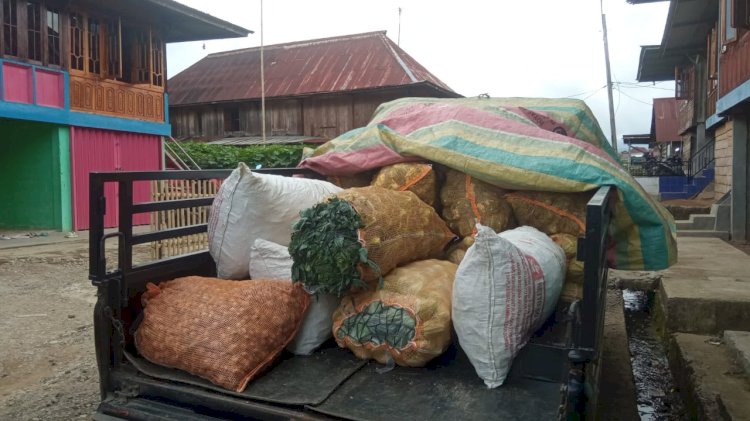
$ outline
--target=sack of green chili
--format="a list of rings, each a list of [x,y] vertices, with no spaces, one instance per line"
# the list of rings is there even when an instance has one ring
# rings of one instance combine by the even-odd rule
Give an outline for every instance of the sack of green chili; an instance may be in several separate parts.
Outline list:
[[[348,348],[360,359],[374,359],[385,365],[391,357],[396,364],[403,366],[420,367],[444,352],[451,343],[451,295],[457,266],[451,262],[436,260],[426,260],[412,263],[394,270],[384,278],[383,287],[379,289],[364,291],[344,297],[334,315],[333,335],[339,346]]]
[[[365,287],[367,282],[377,280],[398,266],[409,262],[442,256],[446,245],[456,237],[432,208],[423,202],[413,192],[401,192],[372,186],[345,190],[327,200],[301,212],[300,219],[294,226],[289,251],[293,259],[292,278],[294,282],[302,282],[307,290],[313,293],[331,293],[340,296],[348,292],[354,287]]]
[[[440,193],[440,198],[442,205],[442,215],[452,230],[461,237],[466,237],[473,234],[477,223],[490,227],[498,232],[504,231],[516,227],[512,210],[508,203],[503,199],[504,190],[476,179],[467,174],[450,169],[446,172],[446,178]]]
[[[400,163],[381,168],[373,180],[371,185],[398,191],[410,191],[416,194],[419,198],[430,206],[434,207],[437,201],[438,192],[437,183],[437,176],[431,164],[425,163]]]

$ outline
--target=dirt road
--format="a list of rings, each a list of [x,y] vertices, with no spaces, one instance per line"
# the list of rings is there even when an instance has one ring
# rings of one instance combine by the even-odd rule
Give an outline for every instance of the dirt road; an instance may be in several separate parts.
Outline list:
[[[99,401],[98,377],[94,351],[92,311],[96,300],[96,290],[88,279],[88,242],[84,238],[63,243],[0,250],[0,353],[0,420],[59,420],[90,419]],[[142,251],[137,258],[144,258]]]

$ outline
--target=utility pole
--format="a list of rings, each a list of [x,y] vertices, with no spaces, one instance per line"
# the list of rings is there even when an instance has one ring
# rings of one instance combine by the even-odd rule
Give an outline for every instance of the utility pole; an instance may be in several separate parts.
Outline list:
[[[260,43],[261,41],[260,50],[261,78],[261,120],[262,142],[264,145],[266,142],[266,123],[265,100],[265,89],[264,66],[264,50],[263,27],[263,0],[260,0]]]
[[[602,19],[603,37],[604,48],[605,54],[606,74],[608,93],[609,111],[610,117],[611,137],[612,146],[616,154],[618,150],[614,107],[610,65],[606,21],[606,17],[603,10],[603,0],[600,0],[601,15]]]
[[[400,7],[398,7],[398,28],[397,41],[397,45],[400,46],[400,41],[401,23],[401,18],[402,8]]]

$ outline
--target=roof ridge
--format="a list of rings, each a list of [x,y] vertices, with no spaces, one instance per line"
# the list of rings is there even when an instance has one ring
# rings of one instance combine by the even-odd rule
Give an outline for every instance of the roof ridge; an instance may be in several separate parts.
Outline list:
[[[387,31],[385,30],[380,30],[356,34],[344,35],[306,40],[268,45],[264,46],[264,50],[283,48],[294,48],[303,47],[330,42],[344,41],[365,38],[375,36],[385,36]],[[221,57],[246,53],[260,50],[260,46],[246,48],[208,54],[205,58]]]
[[[383,34],[381,37],[381,41],[383,42],[385,46],[395,59],[398,64],[406,74],[409,78],[412,83],[416,83],[418,81],[413,72],[400,55],[393,47],[392,42],[388,37]]]

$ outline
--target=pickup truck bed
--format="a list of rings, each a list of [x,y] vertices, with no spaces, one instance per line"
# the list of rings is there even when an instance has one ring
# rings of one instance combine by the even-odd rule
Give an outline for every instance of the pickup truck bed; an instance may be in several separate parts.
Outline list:
[[[90,277],[99,290],[95,312],[95,334],[102,400],[95,419],[290,419],[342,419],[365,420],[420,419],[440,420],[477,419],[560,419],[580,415],[584,410],[583,381],[587,382],[589,404],[595,399],[599,337],[603,323],[604,249],[608,219],[610,188],[602,188],[590,203],[586,238],[579,242],[579,256],[586,257],[586,284],[583,301],[560,309],[536,334],[515,360],[506,384],[496,389],[487,389],[461,350],[455,345],[424,368],[398,367],[382,374],[379,364],[356,359],[348,350],[339,349],[332,340],[308,358],[284,353],[262,376],[250,383],[244,392],[237,393],[223,389],[188,373],[150,363],[138,354],[132,342],[132,335],[140,312],[139,297],[147,282],[156,282],[190,274],[211,275],[216,272],[207,250],[138,266],[132,265],[132,247],[137,244],[205,231],[205,224],[137,235],[133,234],[131,221],[133,213],[207,205],[212,199],[188,199],[138,204],[132,202],[132,183],[141,180],[223,178],[228,171],[167,172],[91,174],[91,230]],[[103,223],[105,204],[104,183],[118,182],[120,224],[116,233],[104,234]],[[118,237],[118,263],[116,270],[108,272],[103,252],[106,240]],[[299,170],[281,170],[284,175]]]

